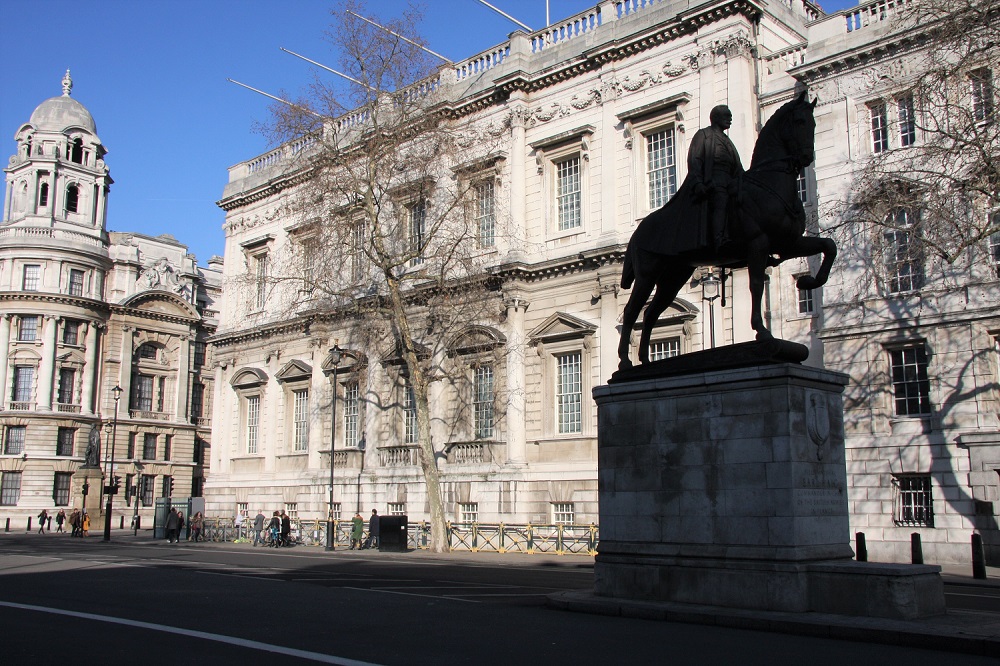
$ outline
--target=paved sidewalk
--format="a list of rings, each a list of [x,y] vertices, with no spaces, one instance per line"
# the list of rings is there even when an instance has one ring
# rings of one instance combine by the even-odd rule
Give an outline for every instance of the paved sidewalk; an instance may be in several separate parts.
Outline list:
[[[624,600],[595,596],[592,592],[570,591],[550,595],[548,604],[555,608],[571,611],[656,620],[710,625],[923,648],[1000,658],[1000,613],[962,610],[949,610],[945,615],[917,620],[896,620],[813,613],[794,613],[724,608],[675,603]],[[947,584],[1000,588],[1000,568],[987,567],[987,579],[974,579],[970,566],[942,565],[941,577]]]

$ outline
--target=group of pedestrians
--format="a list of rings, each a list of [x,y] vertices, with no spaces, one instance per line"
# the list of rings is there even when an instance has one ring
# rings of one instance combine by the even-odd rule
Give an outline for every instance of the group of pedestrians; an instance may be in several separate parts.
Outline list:
[[[73,524],[72,517],[77,516],[78,523],[83,521],[79,519],[79,510],[74,509],[73,513],[69,518],[64,509],[60,509],[54,517],[56,524],[56,533],[65,533],[64,526],[69,520],[71,527]],[[48,512],[47,509],[43,509],[37,516],[38,522],[38,533],[43,535],[46,531],[51,532],[51,525],[53,518]],[[89,516],[86,516],[87,529],[89,532]],[[72,536],[82,536],[82,534],[78,534],[75,528]]]
[[[291,546],[291,517],[284,511],[274,511],[269,521],[265,516],[262,508],[258,512],[254,519],[252,528],[253,532],[253,546],[264,545],[275,547]]]
[[[369,522],[369,531],[367,539],[363,540],[364,530],[364,520],[358,511],[352,519],[351,540],[350,550],[359,549],[378,548],[379,544],[379,518],[377,510],[373,509]]]
[[[185,515],[175,508],[171,508],[167,516],[165,524],[166,537],[169,543],[177,544],[180,540],[180,535],[185,523]],[[200,512],[196,512],[190,519],[188,523],[189,533],[187,540],[197,542],[203,540],[204,520],[204,515]]]

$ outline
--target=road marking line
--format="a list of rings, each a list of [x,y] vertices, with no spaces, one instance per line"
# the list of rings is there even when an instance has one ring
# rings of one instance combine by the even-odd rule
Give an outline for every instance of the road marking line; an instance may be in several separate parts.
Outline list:
[[[116,624],[214,641],[247,648],[261,650],[319,662],[344,666],[377,666],[376,664],[330,655],[270,644],[252,640],[146,622],[47,607],[0,601],[0,606],[12,608],[53,614]]]
[[[375,592],[387,594],[392,594],[404,596],[412,596],[440,600],[448,599],[454,601],[459,601],[467,603],[482,603],[477,601],[468,599],[454,598],[443,596],[419,594],[414,594],[402,592],[372,588],[345,587],[344,589],[349,589],[368,592]]]

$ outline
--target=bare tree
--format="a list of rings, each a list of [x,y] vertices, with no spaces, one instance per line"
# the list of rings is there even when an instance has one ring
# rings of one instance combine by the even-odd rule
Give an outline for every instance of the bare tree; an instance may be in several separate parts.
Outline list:
[[[994,251],[989,238],[1000,231],[1000,129],[993,69],[1000,58],[1000,4],[978,0],[911,0],[889,3],[882,10],[899,12],[893,17],[881,17],[894,23],[891,37],[884,38],[900,55],[890,75],[894,91],[880,102],[869,107],[873,154],[854,179],[852,211],[842,216],[847,222],[840,234],[866,234],[875,238],[853,238],[841,246],[871,247],[872,239],[880,252],[881,266],[902,268],[905,282],[907,266],[932,262],[947,274],[962,264],[981,261],[985,252]]]
[[[480,117],[455,117],[448,104],[447,68],[420,47],[421,41],[411,30],[421,16],[412,9],[397,21],[382,21],[385,31],[351,13],[336,12],[336,26],[326,33],[345,81],[324,74],[293,103],[275,104],[267,132],[297,158],[285,171],[283,201],[289,239],[267,268],[266,282],[276,301],[285,304],[287,317],[309,313],[330,325],[331,337],[345,331],[350,344],[383,351],[381,360],[396,383],[393,400],[378,403],[406,412],[406,438],[417,445],[430,512],[432,551],[448,549],[439,465],[445,454],[442,443],[433,441],[432,432],[455,434],[456,425],[444,423],[432,428],[430,403],[434,382],[461,387],[470,367],[457,361],[455,349],[492,359],[503,353],[503,339],[469,334],[470,327],[498,322],[497,282],[491,274],[502,216],[495,206],[497,146],[505,128]],[[341,8],[363,13],[353,2]]]

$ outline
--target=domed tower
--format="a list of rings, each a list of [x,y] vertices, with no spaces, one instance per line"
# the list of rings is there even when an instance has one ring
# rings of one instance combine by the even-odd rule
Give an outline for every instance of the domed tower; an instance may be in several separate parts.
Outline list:
[[[3,221],[4,225],[15,224],[28,226],[62,227],[102,239],[104,229],[107,195],[112,180],[103,158],[107,151],[99,139],[93,117],[83,105],[71,97],[72,81],[68,69],[62,81],[63,95],[45,100],[37,107],[28,121],[16,132],[17,153],[9,159]]]

